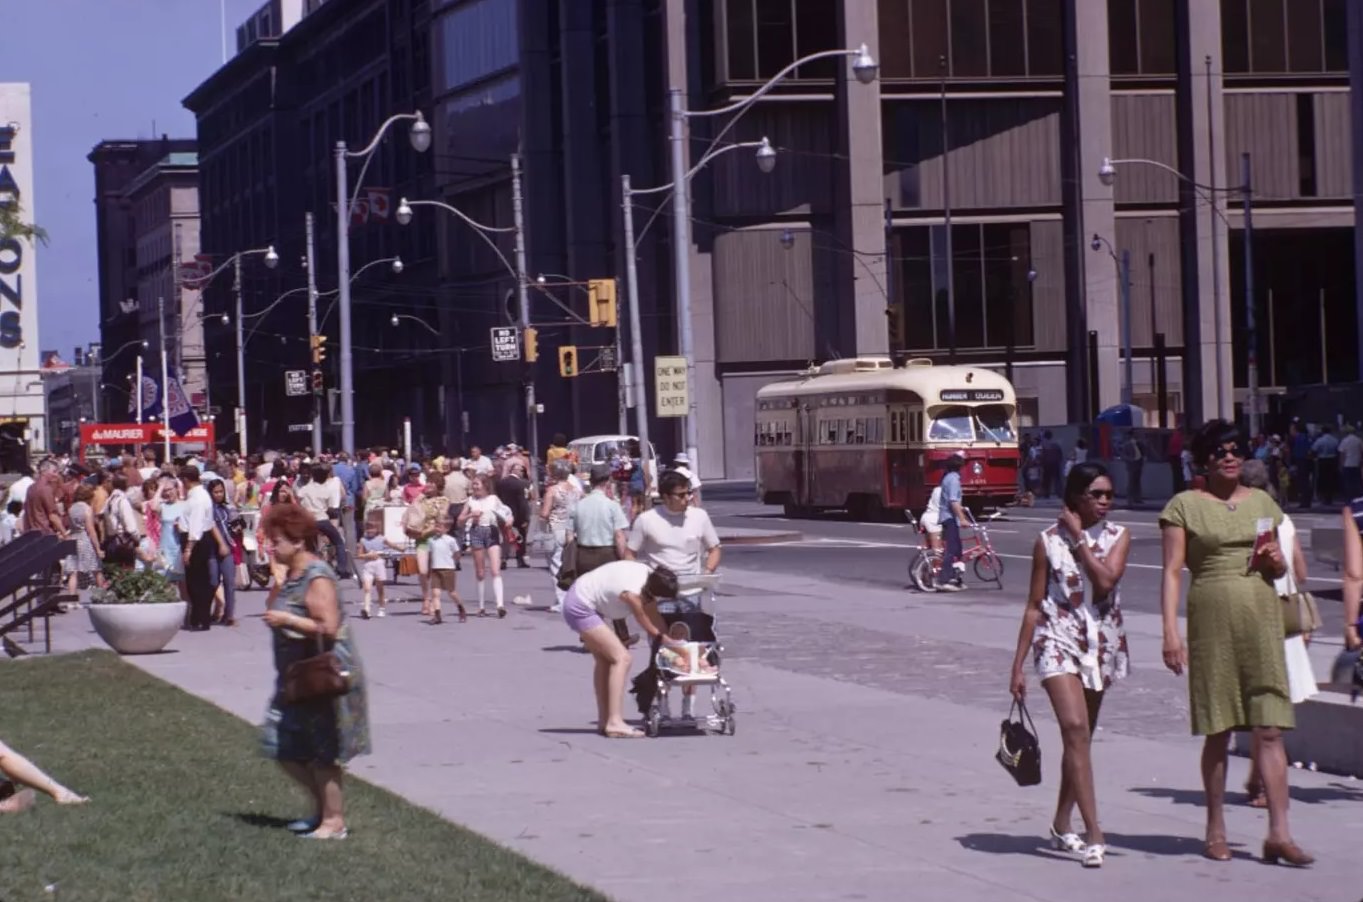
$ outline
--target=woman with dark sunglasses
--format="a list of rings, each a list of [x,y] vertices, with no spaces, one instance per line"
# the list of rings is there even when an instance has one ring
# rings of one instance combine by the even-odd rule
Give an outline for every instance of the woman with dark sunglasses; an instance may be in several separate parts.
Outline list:
[[[1105,467],[1094,461],[1074,464],[1064,484],[1064,505],[1055,525],[1044,529],[1034,545],[1031,583],[1012,669],[1010,692],[1019,702],[1026,696],[1024,661],[1030,649],[1037,674],[1051,701],[1060,728],[1063,745],[1062,776],[1057,807],[1050,831],[1053,849],[1079,854],[1084,868],[1102,867],[1105,853],[1104,837],[1098,822],[1091,755],[1091,740],[1106,689],[1128,673],[1128,647],[1120,610],[1118,586],[1125,570],[1131,540],[1126,529],[1107,520],[1113,497],[1113,484]],[[1071,831],[1071,817],[1076,804],[1086,825],[1085,838]]]
[[[1201,427],[1192,441],[1193,458],[1206,472],[1205,487],[1176,494],[1160,516],[1163,546],[1162,610],[1164,663],[1177,676],[1187,667],[1192,733],[1204,736],[1201,766],[1207,809],[1204,857],[1217,861],[1231,861],[1224,815],[1228,744],[1232,730],[1252,730],[1269,814],[1269,831],[1262,850],[1264,862],[1306,866],[1314,860],[1293,842],[1288,825],[1287,761],[1280,731],[1295,726],[1284,655],[1282,609],[1273,581],[1286,573],[1286,560],[1275,536],[1284,516],[1276,503],[1264,492],[1239,483],[1245,443],[1233,425],[1216,419]],[[1178,612],[1184,563],[1192,575],[1187,597],[1187,646],[1179,635]]]

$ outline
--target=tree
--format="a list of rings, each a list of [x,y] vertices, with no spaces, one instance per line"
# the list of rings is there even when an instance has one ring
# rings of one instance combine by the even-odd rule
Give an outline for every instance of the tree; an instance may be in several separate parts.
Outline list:
[[[39,242],[45,244],[48,240],[47,232],[40,226],[24,221],[21,206],[11,198],[6,201],[0,201],[0,239],[15,237],[27,240],[31,243]]]

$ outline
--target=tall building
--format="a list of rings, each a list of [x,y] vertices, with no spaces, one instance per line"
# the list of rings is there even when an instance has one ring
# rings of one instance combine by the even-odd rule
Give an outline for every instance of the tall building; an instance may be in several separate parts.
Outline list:
[[[0,240],[0,436],[0,469],[11,471],[29,450],[46,447],[48,426],[45,420],[45,400],[39,369],[38,312],[40,299],[36,262],[36,243],[13,235],[1,235]],[[0,83],[0,177],[0,204],[17,205],[22,221],[30,221],[35,207],[33,172],[34,149],[30,85],[26,83]]]
[[[197,291],[176,291],[171,274],[175,248],[176,223],[181,228],[180,260],[193,261],[198,251],[198,181],[194,139],[161,138],[150,140],[104,140],[94,147],[87,157],[94,166],[99,276],[99,317],[103,358],[101,412],[116,422],[126,418],[131,384],[126,377],[134,370],[136,353],[145,353],[149,372],[160,371],[151,364],[159,359],[158,297],[166,298],[168,348],[173,362],[185,351],[189,381],[203,394],[202,344]]]
[[[540,327],[541,362],[531,368],[489,360],[486,331],[518,316],[509,232],[479,235],[455,217],[420,207],[406,230],[374,216],[351,237],[354,266],[399,251],[416,272],[377,284],[356,307],[357,332],[375,343],[357,351],[361,441],[383,441],[410,407],[425,436],[456,444],[524,438],[523,380],[536,380],[541,433],[616,430],[616,379],[589,366],[575,379],[558,377],[555,347],[573,344],[591,360],[611,336],[580,325],[586,279],[623,275],[629,255],[639,263],[645,363],[692,335],[701,476],[708,479],[752,475],[752,403],[758,388],[828,358],[890,353],[1001,369],[1016,383],[1024,425],[1084,421],[1129,394],[1168,425],[1245,411],[1251,338],[1263,394],[1271,398],[1305,383],[1358,377],[1361,316],[1354,262],[1354,134],[1363,127],[1349,62],[1363,81],[1363,7],[1335,0],[439,0],[430,3],[328,0],[275,39],[259,39],[187,98],[205,143],[206,244],[225,251],[276,239],[296,249],[302,211],[326,220],[334,200],[333,141],[365,142],[387,115],[423,110],[435,131],[431,154],[414,157],[399,126],[380,146],[365,182],[402,197],[439,199],[497,231],[513,227],[512,153],[522,160],[531,316]],[[762,175],[749,152],[724,153],[689,177],[689,323],[679,323],[673,285],[671,208],[665,193],[635,196],[636,248],[623,247],[620,176],[645,189],[670,183],[668,90],[681,92],[687,170],[710,151],[767,137],[778,152],[774,172]],[[844,54],[789,67],[813,52],[854,50],[864,43],[880,65],[878,81],[861,85]],[[678,422],[654,420],[652,435],[665,453],[685,445]],[[1242,186],[1248,153],[1254,241],[1247,256]],[[320,272],[331,272],[333,228],[319,237]]]

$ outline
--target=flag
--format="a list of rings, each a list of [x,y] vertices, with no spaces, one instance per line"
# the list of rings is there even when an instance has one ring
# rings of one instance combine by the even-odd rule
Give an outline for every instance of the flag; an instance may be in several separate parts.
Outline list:
[[[369,204],[367,198],[361,197],[356,199],[350,210],[350,225],[352,228],[363,225],[367,222],[369,215]]]
[[[367,190],[368,208],[368,214],[371,219],[385,221],[389,219],[391,204],[389,188],[372,188]]]
[[[201,287],[201,283],[213,272],[213,259],[211,254],[198,254],[191,260],[180,262],[179,267],[180,278],[179,282],[181,287],[192,290],[196,290]]]
[[[144,374],[142,378],[141,392],[142,396],[142,418],[144,422],[157,420],[161,416],[159,383],[149,375]],[[130,394],[128,412],[131,418],[135,419],[137,412],[137,401],[136,396]]]
[[[163,404],[168,400],[169,426],[176,435],[183,435],[200,425],[197,414],[190,404],[185,392],[174,369],[169,370],[169,391],[166,398],[163,398],[159,381],[150,376],[143,375],[143,421],[153,422],[163,417]],[[136,403],[135,399],[130,402],[130,413],[136,415]]]

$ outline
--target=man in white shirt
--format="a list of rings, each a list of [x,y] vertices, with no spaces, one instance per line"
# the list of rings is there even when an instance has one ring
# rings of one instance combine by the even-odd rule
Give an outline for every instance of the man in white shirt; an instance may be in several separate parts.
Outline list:
[[[151,449],[146,449],[143,453],[143,460],[141,465],[138,469],[139,474],[144,481],[148,480],[160,469],[157,465],[155,451]]]
[[[1344,434],[1338,445],[1338,450],[1341,488],[1346,502],[1350,501],[1363,495],[1363,440],[1352,425],[1345,425],[1342,430]]]
[[[466,468],[471,466],[475,474],[479,476],[486,475],[491,475],[494,471],[494,465],[492,460],[483,455],[480,446],[472,446],[469,453],[469,457],[465,462]]]
[[[331,519],[332,511],[339,512],[344,496],[340,480],[331,475],[329,466],[318,465],[312,468],[309,482],[297,490],[298,503],[314,516],[319,532],[326,536],[336,550],[337,572],[344,579],[350,572],[348,549],[339,531]]]
[[[188,490],[179,525],[187,535],[183,553],[187,586],[190,597],[188,622],[190,631],[205,631],[210,628],[213,600],[216,588],[212,583],[210,572],[210,560],[217,554],[218,548],[214,533],[212,498],[200,482],[200,472],[196,466],[184,466],[179,474]]]
[[[12,502],[16,501],[22,504],[25,502],[27,493],[29,488],[34,482],[32,470],[28,467],[24,467],[23,474],[20,478],[10,485],[7,496],[7,501]]]

